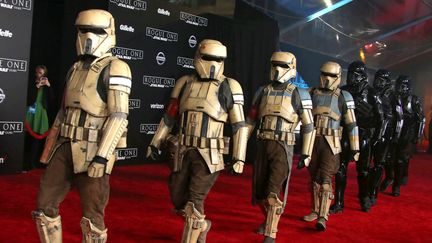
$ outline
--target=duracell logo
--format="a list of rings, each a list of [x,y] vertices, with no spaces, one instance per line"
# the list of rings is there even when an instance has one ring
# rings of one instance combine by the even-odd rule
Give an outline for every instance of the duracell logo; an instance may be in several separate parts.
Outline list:
[[[158,124],[140,124],[140,133],[143,133],[147,135],[151,135],[155,134],[156,130],[157,130]]]
[[[7,30],[0,29],[0,37],[12,38],[13,37],[13,33],[11,31]]]
[[[8,9],[23,10],[31,10],[32,4],[31,0],[0,0],[0,7]]]
[[[123,149],[116,149],[116,159],[119,160],[124,160],[138,157],[138,148],[125,148]]]
[[[180,20],[192,25],[199,26],[207,26],[208,22],[208,19],[206,18],[191,14],[189,13],[180,11]]]
[[[149,87],[164,88],[170,88],[175,86],[175,80],[174,78],[160,77],[154,76],[150,76],[144,75],[143,78],[143,84],[149,86]]]
[[[153,39],[162,41],[177,42],[178,40],[178,35],[177,33],[164,30],[155,28],[147,27],[146,30],[146,36],[148,36],[152,38]]]
[[[23,124],[22,122],[12,121],[0,121],[0,135],[10,135],[23,132]]]
[[[141,10],[145,11],[147,7],[147,3],[146,1],[138,0],[110,0],[110,2],[117,5],[117,6],[133,10]]]
[[[112,50],[113,55],[121,59],[130,60],[142,60],[143,58],[143,52],[144,51],[135,49],[122,47],[114,47]]]
[[[0,72],[25,72],[27,67],[27,61],[17,59],[3,58],[0,57]]]
[[[140,108],[141,100],[139,99],[129,99],[128,103],[129,105],[129,110],[138,109]]]
[[[131,26],[126,25],[122,24],[121,24],[119,28],[120,28],[120,30],[133,33],[135,29]]]
[[[194,59],[178,56],[177,59],[177,65],[182,66],[184,68],[195,69],[194,64]]]

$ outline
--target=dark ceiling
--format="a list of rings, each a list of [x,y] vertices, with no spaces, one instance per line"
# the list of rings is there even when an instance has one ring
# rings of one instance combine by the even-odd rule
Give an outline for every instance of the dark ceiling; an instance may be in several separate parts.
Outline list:
[[[389,67],[408,60],[432,50],[432,0],[262,0],[243,0],[278,21],[280,29],[280,41],[327,55],[348,62],[357,59],[363,59],[368,66],[375,69]]]

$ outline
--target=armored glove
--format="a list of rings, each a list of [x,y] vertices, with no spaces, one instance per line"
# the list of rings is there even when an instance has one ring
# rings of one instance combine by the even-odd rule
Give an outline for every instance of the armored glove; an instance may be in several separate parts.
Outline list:
[[[89,166],[88,169],[87,173],[89,177],[96,178],[97,178],[101,177],[105,175],[106,163],[107,165],[108,160],[104,158],[99,156],[95,156]]]
[[[147,149],[147,151],[146,158],[150,158],[149,157],[153,160],[157,160],[160,156],[161,155],[161,151],[159,149],[152,145],[149,145]]]
[[[239,160],[235,160],[235,162],[231,164],[233,165],[231,166],[230,167],[230,172],[231,174],[236,176],[242,173],[243,172],[244,162]]]
[[[301,155],[301,156],[297,165],[297,169],[301,169],[308,166],[310,162],[311,158],[309,155]]]

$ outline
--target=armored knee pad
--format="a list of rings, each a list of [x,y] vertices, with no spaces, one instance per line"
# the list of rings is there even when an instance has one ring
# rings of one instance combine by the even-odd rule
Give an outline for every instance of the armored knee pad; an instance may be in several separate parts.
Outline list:
[[[40,239],[41,243],[61,243],[62,241],[62,236],[61,217],[59,216],[52,218],[45,215],[44,212],[40,211],[33,211],[32,214],[33,219],[35,220],[37,229]]]

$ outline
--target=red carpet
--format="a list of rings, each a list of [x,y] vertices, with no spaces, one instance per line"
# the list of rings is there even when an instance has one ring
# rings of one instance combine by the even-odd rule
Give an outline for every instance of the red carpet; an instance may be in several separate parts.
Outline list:
[[[408,186],[401,188],[401,197],[395,198],[387,194],[380,194],[378,205],[374,207],[370,213],[361,213],[356,197],[357,189],[354,163],[350,164],[349,178],[344,213],[330,216],[327,232],[317,232],[314,228],[314,223],[307,223],[300,220],[301,216],[309,212],[308,174],[306,170],[294,171],[291,178],[290,193],[286,210],[281,220],[278,235],[278,242],[430,242],[432,229],[432,168],[431,155],[419,154],[414,156],[410,166],[410,176]],[[108,227],[109,242],[180,242],[183,220],[172,213],[166,181],[169,172],[166,165],[121,166],[115,169],[111,179],[111,197],[106,213],[106,223]],[[247,166],[245,174],[236,178],[223,173],[217,181],[206,202],[206,215],[213,223],[207,242],[260,242],[262,237],[252,232],[263,220],[258,208],[250,205],[251,183],[251,167]],[[0,242],[38,242],[38,237],[30,213],[34,208],[39,178],[44,170],[34,170],[28,173],[8,176],[0,176]],[[81,216],[77,191],[71,191],[63,203],[60,211],[63,221],[63,234],[64,242],[80,242],[81,234],[79,223]]]

